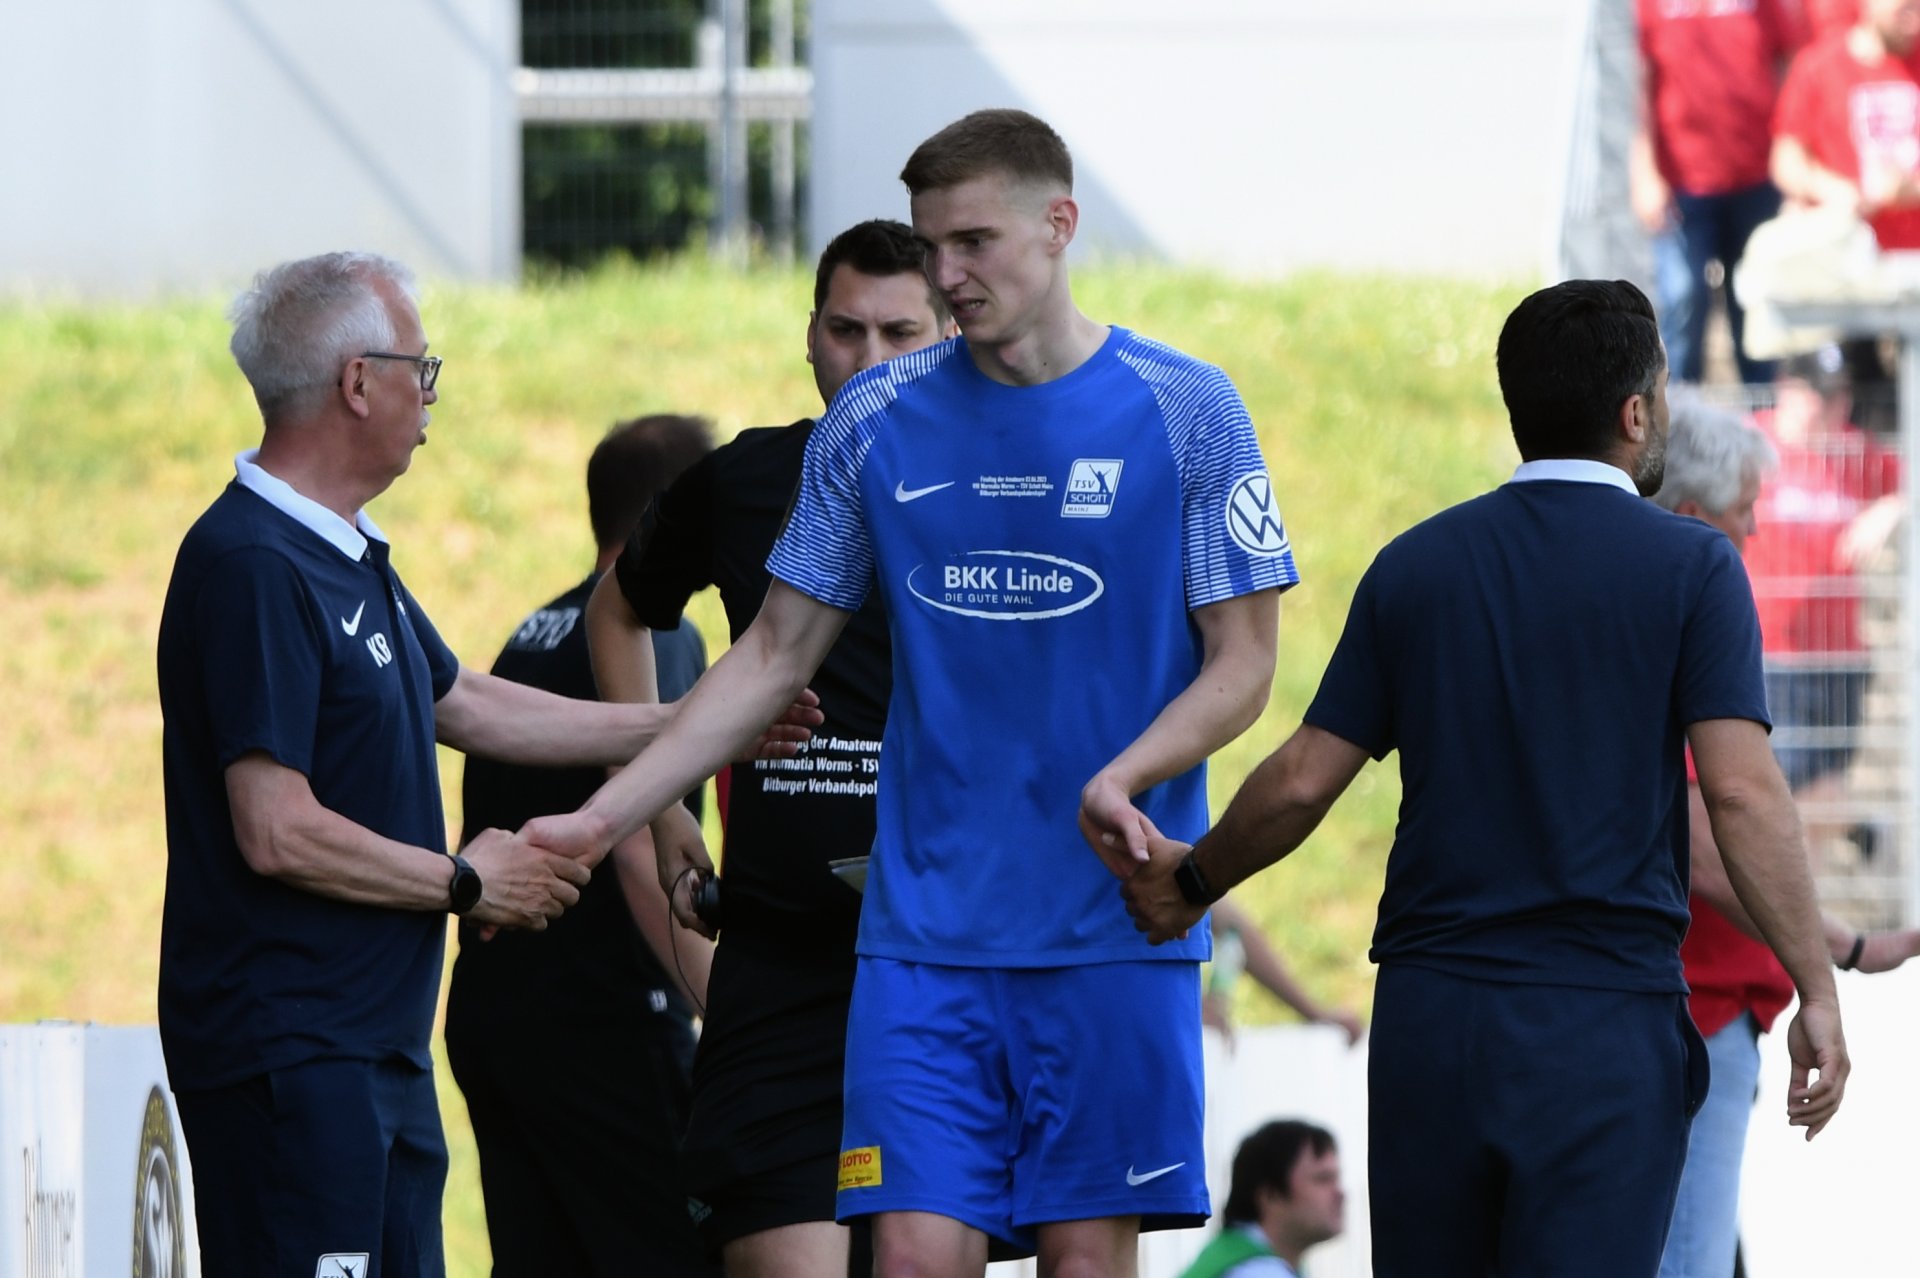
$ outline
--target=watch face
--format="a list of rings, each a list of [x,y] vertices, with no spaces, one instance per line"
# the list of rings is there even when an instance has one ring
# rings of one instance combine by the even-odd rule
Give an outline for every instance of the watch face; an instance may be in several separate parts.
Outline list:
[[[454,861],[454,873],[450,888],[450,908],[454,914],[465,914],[477,904],[481,896],[483,886],[480,876],[464,859],[456,857]]]
[[[1182,896],[1189,904],[1203,906],[1210,905],[1212,895],[1190,854],[1177,865],[1174,876],[1175,883]]]

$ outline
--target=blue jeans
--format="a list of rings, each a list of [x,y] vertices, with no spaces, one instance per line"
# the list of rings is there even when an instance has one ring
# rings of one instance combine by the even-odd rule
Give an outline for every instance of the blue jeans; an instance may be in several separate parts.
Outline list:
[[[1660,1278],[1726,1278],[1732,1274],[1738,1235],[1738,1208],[1741,1166],[1759,1072],[1758,1025],[1751,1013],[1745,1013],[1705,1040],[1712,1074],[1706,1101],[1693,1118],[1686,1159],[1659,1273]]]
[[[1782,197],[1770,182],[1718,195],[1693,195],[1674,189],[1673,194],[1677,224],[1654,238],[1653,247],[1659,327],[1667,345],[1671,379],[1698,384],[1704,372],[1704,336],[1711,295],[1706,280],[1707,263],[1717,260],[1725,267],[1729,282],[1754,229],[1777,214]],[[1741,381],[1762,384],[1772,381],[1774,369],[1770,362],[1749,360],[1744,350],[1744,313],[1729,287],[1726,292],[1730,325]]]

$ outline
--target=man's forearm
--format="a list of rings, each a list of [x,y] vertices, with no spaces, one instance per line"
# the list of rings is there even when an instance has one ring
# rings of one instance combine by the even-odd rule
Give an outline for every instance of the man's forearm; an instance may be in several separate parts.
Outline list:
[[[1697,783],[1689,785],[1691,886],[1692,895],[1713,908],[1738,930],[1752,939],[1764,943],[1766,939],[1733,890],[1712,832],[1711,821]],[[1844,961],[1850,953],[1859,934],[1835,918],[1823,912],[1821,916],[1823,937],[1831,960],[1836,963]]]
[[[1809,869],[1797,810],[1783,784],[1776,791],[1740,792],[1707,800],[1712,829],[1731,888],[1745,914],[1787,970],[1804,1001],[1836,1001],[1830,945]]]
[[[1363,750],[1321,729],[1305,724],[1250,774],[1218,822],[1194,847],[1195,864],[1215,894],[1220,894],[1291,853],[1311,834],[1366,760]]]
[[[1858,204],[1861,192],[1855,183],[1815,161],[1798,139],[1783,135],[1776,139],[1770,155],[1770,177],[1787,198],[1812,203],[1838,203],[1844,206]]]
[[[1246,974],[1305,1020],[1315,1022],[1327,1019],[1327,1010],[1306,991],[1255,921],[1229,898],[1218,902],[1214,908],[1214,924],[1216,932],[1229,921],[1238,931],[1244,952]]]
[[[645,944],[663,969],[698,1008],[706,1005],[714,944],[705,937],[677,926],[671,916],[669,904],[656,875],[654,846],[644,830],[614,847],[610,855],[620,888]]]
[[[604,701],[642,703],[659,701],[651,630],[640,623],[611,572],[607,572],[597,582],[585,610],[590,659],[600,696]]]
[[[226,782],[235,835],[244,860],[254,872],[311,893],[353,903],[401,909],[446,909],[453,864],[436,850],[398,842],[377,833],[318,803],[304,775],[259,756],[246,756],[229,767]]]
[[[778,638],[750,628],[684,697],[671,724],[581,809],[581,815],[595,823],[611,844],[629,836],[742,753],[801,692],[814,666],[797,664],[778,650]]]
[[[1165,706],[1142,733],[1101,770],[1134,795],[1191,769],[1236,738],[1256,721],[1269,699],[1275,663],[1278,605],[1276,592],[1265,591],[1212,605],[1196,614],[1205,642],[1205,656],[1195,679]]]
[[[467,752],[512,763],[536,766],[613,766],[633,758],[659,731],[672,714],[669,707],[576,700],[463,668],[454,688],[435,707],[436,733],[442,742]]]
[[[1267,700],[1271,683],[1271,667],[1263,674],[1258,671],[1216,672],[1220,677],[1191,685],[1164,708],[1147,729],[1101,770],[1119,780],[1130,795],[1137,794],[1172,777],[1186,773],[1235,739],[1256,721]]]

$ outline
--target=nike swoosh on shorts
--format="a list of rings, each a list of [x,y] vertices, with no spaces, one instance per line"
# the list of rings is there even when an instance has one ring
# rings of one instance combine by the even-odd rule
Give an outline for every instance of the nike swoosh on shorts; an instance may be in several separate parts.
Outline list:
[[[1136,1187],[1165,1175],[1185,1165],[1185,1161],[1145,1173],[1136,1174],[1130,1164],[1126,1174],[1126,1182],[1131,1187]]]

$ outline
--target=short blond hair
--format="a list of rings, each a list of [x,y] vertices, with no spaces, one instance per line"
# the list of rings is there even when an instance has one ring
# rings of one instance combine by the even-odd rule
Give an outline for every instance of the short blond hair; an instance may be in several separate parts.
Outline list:
[[[929,137],[914,150],[900,176],[911,195],[950,188],[987,175],[1000,174],[1019,181],[1056,184],[1071,193],[1073,181],[1072,159],[1064,142],[1050,126],[1032,114],[1008,107],[975,111]]]

